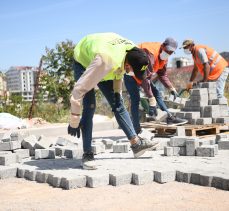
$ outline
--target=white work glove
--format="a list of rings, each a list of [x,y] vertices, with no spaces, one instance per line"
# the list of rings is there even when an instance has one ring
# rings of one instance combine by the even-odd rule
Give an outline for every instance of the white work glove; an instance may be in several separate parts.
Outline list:
[[[171,88],[170,89],[170,95],[171,93],[174,97],[174,101],[178,96],[179,98],[179,96],[175,88],[173,87]]]

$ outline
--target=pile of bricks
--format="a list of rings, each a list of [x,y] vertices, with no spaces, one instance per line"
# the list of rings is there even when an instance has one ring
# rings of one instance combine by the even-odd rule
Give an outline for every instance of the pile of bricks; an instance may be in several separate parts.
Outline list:
[[[228,106],[227,100],[222,98],[223,99],[217,99],[216,88],[216,83],[214,82],[202,82],[204,83],[199,83],[198,88],[192,89],[191,88],[190,94],[190,98],[185,104],[184,108],[182,108],[182,112],[178,112],[176,113],[176,117],[189,120],[188,121],[188,123],[195,125],[202,125],[216,123],[229,123]]]

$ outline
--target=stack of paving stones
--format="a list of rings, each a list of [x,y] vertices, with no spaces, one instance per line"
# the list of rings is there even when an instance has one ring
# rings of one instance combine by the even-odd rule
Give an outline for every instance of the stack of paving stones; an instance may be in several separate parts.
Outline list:
[[[186,98],[176,97],[175,99],[173,95],[169,95],[171,96],[165,96],[164,101],[167,106],[167,107],[176,109],[180,109],[184,108],[187,101],[187,99]]]
[[[202,140],[195,137],[185,136],[173,136],[175,137],[171,137],[169,142],[168,143],[169,146],[165,146],[164,149],[164,155],[167,156],[191,156],[210,157],[215,157],[218,153],[219,146],[216,144],[216,140],[214,139],[206,140]],[[218,144],[221,141],[217,141]]]
[[[227,100],[223,98],[221,99],[217,99],[216,88],[216,83],[214,82],[204,82],[198,84],[198,88],[191,89],[190,94],[190,98],[185,104],[184,108],[182,108],[182,112],[178,112],[176,113],[176,117],[186,119],[188,120],[188,123],[195,125],[203,125],[215,123],[229,123],[228,106]]]
[[[218,145],[219,150],[229,150],[229,134],[217,134],[216,137],[216,142]]]

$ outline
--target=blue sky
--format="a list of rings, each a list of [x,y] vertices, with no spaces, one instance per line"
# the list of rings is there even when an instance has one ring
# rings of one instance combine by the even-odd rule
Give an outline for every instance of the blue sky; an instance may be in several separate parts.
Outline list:
[[[162,42],[168,36],[174,37],[180,45],[185,38],[193,38],[198,43],[209,45],[220,52],[225,51],[229,51],[229,0],[174,0],[116,0],[112,1],[106,0],[15,0],[0,0],[0,70],[6,70],[11,66],[20,65],[37,66],[41,55],[45,53],[45,47],[54,48],[57,43],[69,39],[76,43],[85,35],[98,32],[115,32],[137,43],[148,41],[158,41]],[[177,49],[176,56],[184,55],[181,49]]]

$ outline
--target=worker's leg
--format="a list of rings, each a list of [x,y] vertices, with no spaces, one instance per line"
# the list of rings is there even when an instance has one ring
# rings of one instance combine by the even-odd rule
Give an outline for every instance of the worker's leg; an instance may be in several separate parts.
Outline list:
[[[106,98],[112,108],[112,112],[113,111],[117,121],[119,125],[122,129],[128,138],[130,140],[137,136],[136,135],[136,134],[132,123],[128,112],[127,111],[121,98],[120,102],[115,102],[115,97],[113,89],[113,81],[111,80],[108,81],[100,82],[98,85],[99,89],[101,90],[103,94]]]
[[[93,118],[95,110],[96,104],[94,89],[93,89],[88,92],[85,95],[83,99],[83,108],[82,115],[80,123],[82,132],[83,146],[84,153],[90,153],[91,151],[92,132],[93,126]],[[74,75],[75,81],[77,81],[83,73],[85,70],[85,69],[80,63],[76,62],[75,61],[73,67],[74,71]]]
[[[141,131],[139,116],[139,112],[140,94],[140,89],[136,82],[132,76],[124,75],[124,82],[127,90],[130,96],[131,104],[131,115],[133,123],[134,128],[137,134]]]
[[[216,84],[217,98],[224,98],[224,90],[225,86],[229,71],[229,68],[228,67],[224,69],[224,70],[218,79],[217,78]]]

